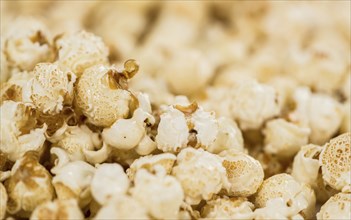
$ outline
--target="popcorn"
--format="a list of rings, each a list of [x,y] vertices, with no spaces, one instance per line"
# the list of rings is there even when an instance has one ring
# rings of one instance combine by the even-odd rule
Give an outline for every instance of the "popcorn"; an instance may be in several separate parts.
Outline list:
[[[35,209],[30,217],[30,220],[35,220],[56,219],[72,219],[83,220],[84,216],[78,205],[77,201],[73,199],[68,199],[70,200],[58,200],[46,202],[42,204],[35,208]]]
[[[338,193],[330,198],[325,204],[323,204],[320,210],[317,214],[317,218],[318,220],[325,219],[348,219],[350,218],[351,200],[351,194],[349,193]]]
[[[350,151],[351,133],[345,133],[332,139],[324,146],[319,158],[319,163],[322,168],[322,172],[324,181],[333,188],[340,191],[345,192],[351,192],[351,181],[350,162],[351,164]]]
[[[7,205],[8,197],[6,190],[3,184],[0,181],[0,219],[4,219],[6,213],[6,209]]]

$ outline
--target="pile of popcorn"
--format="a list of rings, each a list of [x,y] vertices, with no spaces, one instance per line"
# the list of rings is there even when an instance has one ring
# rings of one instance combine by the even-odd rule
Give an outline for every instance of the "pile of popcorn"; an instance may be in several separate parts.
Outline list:
[[[350,1],[289,2],[285,1],[225,1],[157,2],[139,1],[134,2],[112,1],[1,1],[1,68],[0,219],[143,219],[246,219],[250,220],[273,219],[351,219],[351,135],[350,131],[351,69],[351,22]]]

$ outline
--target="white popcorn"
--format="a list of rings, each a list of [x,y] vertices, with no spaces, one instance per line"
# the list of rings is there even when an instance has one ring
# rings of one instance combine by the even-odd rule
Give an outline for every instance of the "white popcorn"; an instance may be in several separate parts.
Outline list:
[[[83,220],[84,216],[78,205],[77,201],[73,199],[68,199],[70,200],[58,200],[46,202],[36,207],[34,211],[32,213],[30,217],[30,220],[36,220],[57,219],[68,219]]]
[[[56,64],[46,63],[41,63],[36,65],[33,71],[34,78],[28,82],[23,89],[22,99],[26,102],[33,102],[37,109],[41,112],[45,114],[55,115],[59,113],[63,109],[63,105],[71,105],[73,98],[73,84],[75,83],[76,77],[73,73],[67,72],[62,72]]]
[[[245,198],[243,197],[236,197],[230,198],[225,197],[221,198],[218,198],[213,200],[207,201],[205,206],[203,207],[201,211],[201,215],[203,218],[218,219],[249,219],[247,220],[253,219],[254,215],[253,214],[254,205]]]
[[[264,181],[257,192],[254,197],[254,203],[257,208],[260,208],[272,206],[274,207],[281,206],[285,207],[284,215],[287,217],[291,217],[297,214],[301,214],[305,218],[311,218],[314,214],[315,204],[316,200],[315,195],[312,189],[307,185],[301,184],[298,182],[291,176],[287,174],[277,174],[265,180]]]
[[[127,173],[128,177],[132,180],[134,180],[134,177],[138,170],[142,169],[146,169],[150,172],[155,172],[158,167],[162,167],[165,170],[166,174],[170,174],[172,170],[174,164],[176,160],[176,156],[174,154],[168,153],[161,153],[163,154],[145,156],[137,159],[132,163],[127,171]]]
[[[351,215],[350,213],[351,207],[351,194],[349,193],[338,193],[330,198],[325,204],[323,204],[320,210],[317,214],[317,218],[318,220],[339,219],[350,219]]]
[[[211,199],[213,195],[219,192],[226,181],[226,170],[222,165],[221,160],[218,156],[205,151],[202,149],[185,148],[178,154],[177,159],[177,164],[173,169],[172,173],[180,182],[183,188],[185,195],[185,201],[190,204],[198,204],[202,199],[207,200]]]
[[[182,112],[177,109],[171,106],[166,109],[166,111],[161,114],[160,121],[157,131],[157,135],[155,140],[157,144],[157,148],[165,152],[176,152],[186,147],[188,142],[188,137],[189,135],[187,122],[185,116]]]
[[[344,133],[332,139],[324,146],[319,158],[319,162],[322,168],[322,173],[324,181],[333,188],[340,191],[345,192],[351,192],[351,169],[350,165],[351,161],[350,155],[351,143],[351,133]]]
[[[36,128],[36,121],[34,117],[35,113],[34,109],[29,105],[20,102],[6,101],[0,106],[1,128],[0,126],[1,133],[1,137],[0,141],[1,147],[1,151],[6,154],[7,158],[12,161],[15,161],[24,155],[25,152],[30,151],[41,151],[45,140],[45,136],[44,134],[47,128],[48,127],[44,124],[42,128]]]
[[[88,119],[89,122],[97,126],[109,127],[118,119],[125,118],[136,109],[137,104],[137,100],[132,93],[125,89],[127,80],[131,76],[128,74],[135,74],[138,68],[134,61],[129,60],[125,64],[126,69],[124,73],[120,73],[114,68],[101,65],[97,65],[90,68],[86,69],[80,78],[76,86],[75,101],[76,105]]]
[[[230,196],[249,196],[254,194],[263,182],[264,176],[264,172],[262,167],[260,163],[256,160],[250,156],[244,153],[240,152],[236,152],[234,149],[230,151],[224,151],[220,154],[223,158],[222,164],[226,171],[227,176],[229,184],[224,186]]]
[[[108,203],[109,199],[116,196],[117,197],[126,193],[129,187],[129,180],[122,167],[118,164],[102,164],[97,167],[91,183],[91,191],[92,195],[97,202],[102,205]]]
[[[0,181],[0,219],[4,219],[6,213],[6,209],[7,205],[8,197],[6,190],[3,184]]]
[[[105,65],[109,63],[107,58],[109,53],[108,49],[100,37],[95,36],[94,34],[83,31],[81,31],[74,34],[65,36],[57,41],[56,46],[58,49],[58,64],[60,68],[64,71],[71,71],[79,77],[80,77],[85,70],[95,65],[100,64]]]
[[[132,191],[132,196],[138,200],[149,212],[152,216],[158,219],[168,219],[177,218],[179,210],[184,198],[183,190],[181,184],[173,177],[165,174],[164,170],[160,170],[156,172],[156,176],[150,173],[144,169],[140,169],[136,174],[134,181],[135,185]]]
[[[299,150],[301,146],[307,144],[310,133],[310,129],[308,128],[299,126],[293,123],[287,121],[283,119],[274,119],[269,121],[263,131],[263,133],[265,136],[264,143],[265,141],[264,151],[267,153],[276,155],[279,157],[286,158],[294,156]]]
[[[98,212],[94,219],[98,220],[103,219],[132,219],[130,220],[139,219],[150,219],[150,218],[147,213],[147,209],[137,200],[134,198],[130,196],[125,195],[121,195],[121,196],[111,198],[108,203],[103,206]]]
[[[39,157],[37,152],[29,151],[20,159],[16,161],[11,171],[11,177],[7,180],[5,184],[6,190],[8,194],[8,201],[7,212],[15,215],[19,217],[29,217],[32,211],[39,205],[44,202],[49,201],[54,198],[54,190],[53,186],[51,182],[51,175],[38,161]]]

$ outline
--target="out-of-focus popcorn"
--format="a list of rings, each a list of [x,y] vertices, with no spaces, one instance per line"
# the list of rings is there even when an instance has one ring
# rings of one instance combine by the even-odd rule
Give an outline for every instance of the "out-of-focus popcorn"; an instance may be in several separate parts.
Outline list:
[[[300,147],[308,143],[308,140],[310,132],[309,128],[299,126],[293,123],[287,121],[283,119],[274,119],[268,122],[267,122],[266,126],[263,131],[265,138],[264,140],[265,144],[264,149],[266,153],[277,155],[279,157],[284,158],[288,158],[293,156],[299,151]]]
[[[6,190],[3,184],[0,181],[0,219],[4,219],[6,212],[8,197]]]
[[[30,220],[37,220],[58,219],[68,219],[83,220],[84,216],[78,205],[77,200],[71,199],[67,199],[69,200],[61,200],[49,201],[42,204],[35,208],[30,217]]]
[[[206,200],[210,200],[214,194],[218,193],[222,188],[224,183],[227,183],[226,170],[222,165],[221,160],[217,155],[207,152],[202,149],[184,148],[177,156],[177,165],[173,168],[172,173],[180,182],[183,188],[185,195],[185,201],[190,204],[199,204],[202,199]]]
[[[24,86],[22,93],[22,98],[24,102],[32,102],[41,113],[46,114],[53,115],[58,114],[62,110],[64,105],[71,105],[73,100],[73,84],[75,83],[76,77],[73,73],[69,72],[64,72],[60,70],[57,64],[45,63],[41,63],[36,65],[33,71],[34,78],[28,82],[28,84]]]
[[[16,161],[11,171],[11,176],[5,183],[6,190],[8,194],[8,201],[7,212],[16,216],[21,217],[29,217],[32,211],[39,205],[44,202],[49,201],[54,198],[54,190],[53,186],[51,182],[52,179],[50,174],[39,162],[39,157],[37,152],[29,151],[20,159]]]
[[[219,154],[223,157],[222,165],[225,167],[227,176],[229,183],[227,186],[224,186],[230,196],[238,196],[247,197],[254,194],[262,183],[263,182],[264,174],[263,168],[259,162],[250,156],[244,153],[240,152],[236,152],[234,149],[230,151],[224,151]]]
[[[97,168],[93,177],[90,188],[92,195],[97,202],[102,205],[108,203],[109,199],[120,196],[126,193],[129,187],[129,180],[123,169],[120,165],[116,164],[100,164]]]
[[[324,181],[333,188],[340,191],[345,192],[351,192],[351,169],[350,165],[351,161],[350,155],[351,147],[351,133],[344,133],[332,139],[324,146],[319,158],[319,162],[322,168],[322,172]]]
[[[338,193],[330,198],[325,204],[323,204],[320,210],[317,214],[317,219],[319,220],[330,219],[350,219],[351,201],[351,194],[349,193]]]
[[[10,161],[15,161],[23,156],[25,152],[30,151],[36,151],[40,152],[42,148],[45,141],[45,132],[47,128],[45,124],[40,128],[36,128],[35,109],[31,106],[21,102],[6,101],[1,105],[0,110],[1,124],[0,128],[1,132],[1,138],[0,140],[1,150],[6,156]]]
[[[70,71],[74,73],[79,78],[85,70],[97,64],[108,65],[108,61],[107,57],[109,52],[107,48],[100,37],[95,36],[94,34],[83,31],[81,31],[74,34],[64,36],[56,42],[56,46],[58,49],[58,64],[59,68],[63,71]]]
[[[253,219],[254,215],[253,214],[254,205],[250,202],[244,197],[235,197],[231,198],[223,197],[224,198],[219,198],[211,200],[206,202],[206,205],[202,208],[201,212],[201,216],[204,218],[217,219],[249,219],[247,220]]]
[[[178,180],[172,176],[166,175],[165,171],[164,169],[156,170],[156,176],[150,173],[144,169],[140,169],[136,174],[134,180],[134,188],[132,188],[132,196],[138,200],[149,212],[154,218],[161,219],[172,219],[177,217],[179,210],[184,198],[184,195],[182,187]]]
[[[282,214],[286,217],[291,217],[295,215],[300,214],[305,218],[310,218],[314,215],[316,199],[313,190],[307,185],[302,184],[298,182],[291,176],[287,174],[277,174],[265,180],[260,187],[254,197],[254,203],[257,208],[261,208],[265,207],[269,210],[270,207],[282,207]]]
[[[340,132],[342,133],[351,132],[351,102],[350,100],[346,102],[345,102],[342,107],[343,107],[343,118],[341,123]]]

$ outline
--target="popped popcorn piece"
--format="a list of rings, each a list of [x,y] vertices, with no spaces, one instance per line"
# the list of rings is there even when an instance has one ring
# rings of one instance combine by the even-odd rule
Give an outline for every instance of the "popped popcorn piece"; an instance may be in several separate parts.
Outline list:
[[[265,143],[264,150],[267,153],[276,155],[282,158],[288,158],[294,156],[299,150],[303,145],[307,144],[310,133],[310,128],[302,127],[293,123],[287,121],[283,119],[279,118],[280,119],[274,119],[267,122],[266,126],[263,131],[265,137],[264,142]]]
[[[133,180],[137,171],[141,169],[145,169],[149,171],[150,172],[155,172],[158,167],[160,166],[165,170],[166,174],[170,174],[176,160],[176,156],[174,154],[168,153],[161,153],[163,154],[153,155],[148,155],[137,159],[132,163],[127,171],[127,174],[130,179]]]
[[[340,191],[345,192],[351,192],[351,169],[350,165],[351,161],[350,153],[351,139],[351,133],[344,133],[332,139],[324,146],[319,158],[319,163],[322,168],[322,173],[324,181],[333,188]]]
[[[73,73],[69,72],[64,72],[60,70],[57,64],[45,63],[41,63],[36,65],[33,71],[34,77],[24,88],[22,98],[26,102],[33,102],[36,107],[41,113],[45,114],[54,115],[59,113],[63,109],[63,105],[71,105],[73,98],[73,85],[75,82],[76,77]]]
[[[1,70],[0,79],[0,85],[6,82],[11,75],[10,73],[8,61],[3,50],[1,50],[0,55],[1,59],[0,60],[0,72]],[[2,40],[1,43],[1,48],[3,48],[2,44]]]
[[[323,204],[320,210],[317,214],[317,218],[318,220],[331,219],[350,219],[351,215],[350,213],[351,207],[351,194],[349,193],[338,193],[330,198],[325,204]]]
[[[39,205],[44,202],[49,201],[54,198],[54,190],[53,186],[51,182],[51,176],[49,172],[38,162],[39,157],[37,152],[30,151],[25,153],[23,157],[16,161],[11,171],[11,176],[5,183],[6,190],[8,194],[7,212],[16,216],[21,217],[29,217],[32,211]]]
[[[150,219],[150,218],[147,213],[147,210],[139,201],[132,197],[127,195],[122,195],[120,196],[111,198],[108,203],[103,206],[102,207],[98,212],[94,219],[98,220],[101,219]]]
[[[108,63],[108,49],[100,37],[98,37],[91,33],[85,31],[81,31],[74,34],[64,36],[56,42],[56,46],[58,49],[58,64],[60,68],[64,71],[72,71],[79,78],[83,73],[88,68],[98,64],[107,65]]]
[[[164,169],[156,171],[156,176],[150,173],[144,169],[140,169],[136,174],[134,180],[135,185],[132,189],[132,196],[140,202],[149,212],[154,218],[161,219],[170,219],[178,217],[179,210],[184,198],[184,195],[182,187],[178,180],[172,176],[166,174]]]
[[[272,176],[264,181],[260,187],[254,197],[254,203],[257,208],[269,207],[270,206],[275,207],[284,206],[285,208],[283,214],[286,217],[291,217],[297,214],[301,214],[305,218],[309,219],[314,215],[316,199],[313,190],[307,185],[302,184],[298,182],[291,176],[287,174],[283,173]]]
[[[30,220],[37,220],[58,219],[70,219],[83,220],[84,216],[78,205],[78,204],[77,200],[71,199],[67,199],[69,200],[61,200],[49,201],[42,204],[35,208],[30,217]]]
[[[5,32],[5,42],[3,51],[6,55],[8,63],[11,68],[16,68],[20,70],[24,70],[31,71],[37,63],[44,62],[48,62],[52,61],[54,57],[54,53],[53,48],[51,44],[51,37],[48,31],[46,26],[40,21],[32,17],[18,17],[9,27]]]
[[[183,188],[185,195],[185,201],[190,204],[194,205],[199,204],[202,199],[206,200],[210,200],[214,194],[218,193],[226,182],[226,171],[222,164],[221,159],[217,155],[204,151],[203,149],[185,148],[177,155],[177,165],[173,168],[172,173],[180,182]]]
[[[254,205],[245,198],[243,197],[235,197],[231,198],[223,197],[224,198],[219,198],[211,200],[206,202],[206,205],[202,208],[201,212],[201,216],[204,218],[217,219],[249,219],[247,220],[253,219],[253,213]]]
[[[6,190],[3,184],[0,181],[0,219],[4,219],[6,213],[6,209],[7,205],[8,197]]]
[[[241,196],[246,197],[254,194],[263,182],[264,176],[264,172],[262,167],[260,163],[256,160],[250,156],[244,153],[233,150],[224,151],[219,154],[223,157],[222,166],[226,169],[226,173],[229,183],[228,185],[224,185],[224,187],[228,193],[229,196]]]
[[[42,128],[36,128],[35,110],[31,106],[21,102],[5,101],[0,107],[1,127],[0,125],[1,135],[0,143],[1,147],[1,152],[3,152],[9,160],[13,161],[17,160],[23,156],[25,152],[30,151],[41,151],[45,140],[45,136],[44,134],[47,128],[48,127],[44,124]]]
[[[26,84],[34,77],[32,73],[31,72],[23,71],[25,72],[12,71],[11,76],[8,80],[8,81],[2,84],[1,87],[0,94],[1,92],[1,98],[0,102],[1,104],[5,101],[7,100],[11,100],[17,102],[22,102],[22,91]]]
[[[76,105],[88,119],[89,122],[97,126],[110,127],[117,119],[126,118],[129,114],[135,110],[138,104],[137,100],[132,93],[126,90],[126,86],[127,80],[133,76],[137,71],[138,67],[134,60],[129,60],[125,62],[125,69],[122,74],[114,68],[101,65],[97,65],[85,70],[83,74],[80,78],[76,86],[75,101]]]
[[[122,167],[118,164],[102,164],[97,167],[91,182],[90,188],[92,195],[97,202],[102,205],[108,203],[109,199],[120,196],[126,193],[129,187],[129,180]]]

